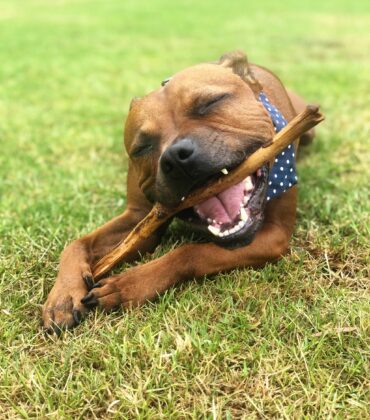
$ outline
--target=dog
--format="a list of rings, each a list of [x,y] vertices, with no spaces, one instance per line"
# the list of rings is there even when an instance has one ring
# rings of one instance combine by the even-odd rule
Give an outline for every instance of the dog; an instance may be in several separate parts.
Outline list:
[[[244,52],[236,51],[224,54],[217,62],[195,65],[177,73],[145,97],[132,99],[124,131],[125,147],[129,157],[127,188],[127,206],[124,212],[93,232],[69,244],[62,253],[57,278],[43,308],[43,324],[47,331],[58,331],[78,325],[89,309],[97,306],[107,311],[119,307],[127,308],[140,305],[155,298],[169,288],[186,280],[245,267],[260,267],[269,262],[274,262],[287,253],[296,218],[297,188],[295,169],[295,156],[300,141],[308,144],[314,137],[313,129],[307,132],[291,146],[288,160],[280,156],[243,181],[201,204],[176,215],[206,237],[206,242],[185,244],[159,258],[94,283],[92,268],[97,261],[118,245],[148,213],[156,201],[169,206],[175,205],[192,190],[228,172],[261,146],[268,144],[276,132],[305,108],[305,103],[298,95],[287,91],[278,77],[263,67],[249,63]],[[141,243],[126,261],[132,261],[156,248],[168,224]],[[281,180],[282,190],[277,192],[276,180]]]

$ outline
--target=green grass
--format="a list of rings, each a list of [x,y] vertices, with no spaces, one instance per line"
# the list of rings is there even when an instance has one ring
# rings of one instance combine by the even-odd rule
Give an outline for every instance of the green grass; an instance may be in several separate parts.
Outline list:
[[[162,417],[251,418],[364,418],[368,416],[369,330],[368,257],[369,234],[368,159],[370,128],[370,3],[366,1],[238,1],[154,0],[149,1],[7,0],[0,5],[0,418],[158,418]],[[299,164],[300,184],[298,221],[290,255],[278,263],[259,270],[239,270],[182,285],[154,302],[132,312],[107,315],[95,312],[80,327],[59,339],[44,337],[39,327],[41,306],[54,281],[60,252],[69,241],[90,231],[123,210],[125,199],[126,158],[122,155],[122,127],[130,99],[154,89],[166,77],[190,64],[217,59],[223,52],[242,47],[253,61],[273,69],[289,87],[296,90],[310,101],[320,103],[327,118],[312,146],[305,150]],[[169,246],[175,246],[177,226],[168,235]],[[156,251],[156,256],[166,252],[164,245]]]

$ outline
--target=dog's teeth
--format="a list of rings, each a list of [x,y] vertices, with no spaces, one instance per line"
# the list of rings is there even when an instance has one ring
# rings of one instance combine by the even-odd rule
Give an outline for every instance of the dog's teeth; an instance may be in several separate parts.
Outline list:
[[[228,173],[228,170],[225,168],[224,168],[220,171],[225,175],[229,174]]]
[[[210,224],[212,224],[213,220],[211,218],[207,218],[207,222]]]
[[[250,194],[246,194],[248,195],[244,196],[243,200],[243,204],[247,204],[250,198]]]
[[[240,215],[241,221],[246,222],[248,219],[248,215],[244,207],[242,207],[240,211]]]
[[[245,222],[241,220],[242,221],[239,221],[238,225],[240,228],[240,229],[244,227],[245,223]]]
[[[214,235],[217,236],[219,236],[220,232],[220,228],[216,227],[211,225],[212,226],[208,226],[208,230]]]
[[[249,192],[253,190],[253,184],[251,176],[248,176],[245,180],[245,187],[247,192]]]

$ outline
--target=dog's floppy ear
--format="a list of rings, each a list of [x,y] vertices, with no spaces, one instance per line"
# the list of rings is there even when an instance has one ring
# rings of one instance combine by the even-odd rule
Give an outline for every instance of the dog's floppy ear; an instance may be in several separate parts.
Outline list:
[[[229,52],[221,56],[218,63],[220,66],[231,68],[233,72],[239,76],[247,83],[248,83],[255,94],[258,95],[263,88],[255,77],[249,65],[247,57],[245,53],[239,49],[235,51]]]

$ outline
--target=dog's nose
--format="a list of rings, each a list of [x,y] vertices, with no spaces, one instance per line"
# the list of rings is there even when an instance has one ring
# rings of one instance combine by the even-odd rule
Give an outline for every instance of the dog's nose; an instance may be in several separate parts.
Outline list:
[[[166,176],[172,178],[192,177],[192,171],[199,165],[199,155],[197,145],[192,139],[184,138],[169,146],[163,153],[160,160],[160,165],[161,169]]]

